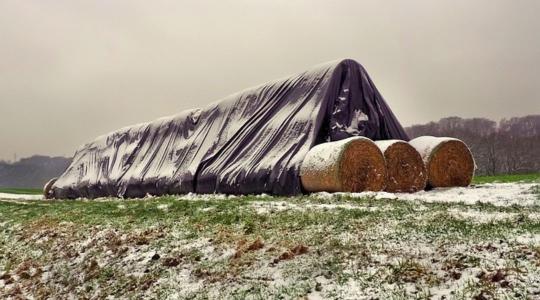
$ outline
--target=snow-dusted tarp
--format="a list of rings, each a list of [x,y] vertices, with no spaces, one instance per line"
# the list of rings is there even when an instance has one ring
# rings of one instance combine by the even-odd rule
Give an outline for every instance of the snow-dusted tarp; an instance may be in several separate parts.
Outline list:
[[[141,197],[147,195],[178,194],[191,192],[240,194],[263,193],[287,195],[302,193],[302,189],[298,174],[301,162],[308,151],[317,143],[340,140],[353,136],[364,136],[374,140],[389,139],[408,139],[407,135],[362,66],[353,60],[344,60],[321,65],[297,75],[278,80],[231,95],[204,108],[185,111],[177,115],[125,128],[100,137],[82,147],[76,152],[72,163],[53,185],[50,196],[57,198],[98,197],[104,196]]]

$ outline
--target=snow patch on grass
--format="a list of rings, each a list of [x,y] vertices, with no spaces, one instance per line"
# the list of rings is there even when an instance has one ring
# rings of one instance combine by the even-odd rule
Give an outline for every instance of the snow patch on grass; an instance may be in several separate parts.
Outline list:
[[[41,195],[29,194],[18,194],[4,193],[0,193],[0,199],[11,200],[42,200],[43,198],[43,196]]]
[[[192,203],[180,203],[183,196],[158,198],[147,202],[115,200],[111,203],[81,203],[73,213],[65,214],[67,201],[33,201],[11,200],[50,207],[17,206],[4,203],[3,212],[6,219],[0,222],[0,249],[14,255],[0,257],[0,281],[0,296],[19,291],[24,295],[38,297],[42,289],[64,298],[83,296],[90,298],[105,298],[108,294],[124,298],[197,299],[260,299],[273,298],[296,299],[430,299],[471,299],[483,295],[493,299],[534,298],[540,295],[540,237],[538,226],[540,205],[503,207],[484,205],[467,206],[462,204],[492,203],[505,206],[516,195],[533,201],[537,196],[534,186],[495,184],[456,189],[475,196],[469,203],[462,200],[466,196],[448,192],[444,189],[405,195],[403,202],[387,199],[401,199],[402,194],[376,193],[342,194],[318,193],[310,197],[295,197],[190,195],[186,201],[239,199],[243,201]],[[118,207],[118,218],[111,222],[107,210]],[[301,244],[308,250],[297,253],[292,249]],[[498,190],[503,190],[504,201],[495,196]],[[458,198],[439,199],[441,193]],[[275,212],[286,212],[281,214],[263,215]],[[443,201],[444,205],[429,204]],[[484,200],[481,195],[492,195]],[[375,213],[359,213],[355,210]]]
[[[275,212],[279,212],[292,209],[299,209],[301,208],[297,205],[289,202],[281,201],[255,201],[251,203],[251,207],[259,214],[266,214]]]
[[[540,201],[537,195],[532,192],[532,189],[539,185],[532,183],[495,183],[491,184],[485,184],[467,187],[439,188],[429,191],[425,191],[409,194],[395,194],[398,199],[402,200],[430,202],[437,203],[462,203],[468,205],[473,205],[479,203],[485,203],[492,204],[496,206],[508,206],[512,205],[525,206],[535,206],[540,205]]]
[[[430,203],[461,203],[469,205],[473,205],[479,203],[487,203],[499,206],[508,206],[512,205],[525,206],[540,205],[540,198],[537,192],[539,185],[536,183],[520,183],[496,183],[476,185],[465,187],[439,188],[427,191],[422,191],[414,193],[363,192],[361,193],[327,193],[325,192],[312,194],[311,196],[318,199],[331,200],[345,197],[356,198],[391,199],[413,201],[418,201]]]
[[[366,191],[368,192],[353,193],[335,192],[337,193],[321,192],[316,193],[309,195],[315,198],[325,200],[331,200],[342,197],[361,198],[373,198],[378,200],[381,199],[397,199],[396,194],[386,192],[382,191],[378,192]]]
[[[498,222],[509,221],[515,218],[519,215],[518,213],[498,212],[489,212],[471,209],[467,210],[463,210],[455,208],[447,210],[451,216],[457,219],[470,221],[477,224],[493,223]]]
[[[189,194],[175,196],[177,197],[176,198],[180,200],[201,201],[223,200],[232,199],[234,199],[240,197],[235,195],[219,194],[207,194],[187,193]]]
[[[473,205],[479,203],[487,203],[499,206],[508,206],[512,205],[525,206],[540,205],[540,196],[536,191],[540,188],[537,183],[495,183],[476,185],[465,187],[437,188],[432,190],[413,193],[364,192],[358,193],[331,193],[323,192],[310,195],[317,199],[331,200],[345,197],[356,198],[372,198],[377,200],[384,199],[392,199],[411,201],[418,201],[430,203],[462,203],[468,205]]]
[[[517,243],[519,243],[529,245],[531,245],[540,246],[540,234],[524,234],[522,235],[517,236],[514,238]]]
[[[169,208],[169,205],[167,204],[159,204],[158,206],[157,204],[157,209],[161,210],[165,212],[167,212]]]
[[[250,203],[251,207],[256,210],[257,214],[263,214],[279,212],[289,210],[305,211],[310,210],[334,210],[338,209],[355,210],[359,210],[372,212],[379,211],[386,211],[393,210],[393,207],[388,205],[384,206],[362,206],[348,203],[338,204],[325,204],[307,203],[297,204],[284,201],[255,201]]]

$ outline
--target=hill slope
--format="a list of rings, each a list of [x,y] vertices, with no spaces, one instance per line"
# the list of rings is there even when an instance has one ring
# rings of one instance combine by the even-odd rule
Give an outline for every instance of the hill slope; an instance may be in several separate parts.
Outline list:
[[[63,157],[53,157],[36,155],[31,157],[22,159],[14,163],[0,162],[0,187],[21,188],[42,188],[46,182],[52,178],[56,177],[63,173],[70,163],[71,159]]]

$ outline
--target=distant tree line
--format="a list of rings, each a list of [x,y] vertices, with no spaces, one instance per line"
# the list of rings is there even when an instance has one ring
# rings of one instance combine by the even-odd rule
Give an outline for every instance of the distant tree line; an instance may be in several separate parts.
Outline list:
[[[19,188],[42,188],[45,183],[52,178],[57,177],[63,173],[69,165],[71,161],[71,158],[59,157],[53,157],[37,155],[36,156],[28,157],[12,163],[0,161],[0,187]]]
[[[458,117],[443,118],[437,122],[432,122],[422,125],[415,125],[405,129],[411,138],[426,135],[455,137],[464,141],[471,149],[477,165],[477,174],[486,175],[540,172],[540,115],[532,115],[528,116],[503,119],[499,123],[485,118],[476,118],[466,119]],[[4,161],[0,161],[0,187],[41,187],[51,178],[56,177],[63,173],[70,163],[71,158],[41,156],[37,155],[11,163]]]
[[[510,174],[536,172],[540,172],[540,115],[530,115],[523,117],[516,117],[502,120],[498,123],[485,118],[475,118],[465,119],[458,117],[443,118],[437,122],[432,122],[422,125],[415,125],[405,129],[411,138],[426,135],[455,137],[461,139],[470,147],[477,165],[477,174],[482,175]]]

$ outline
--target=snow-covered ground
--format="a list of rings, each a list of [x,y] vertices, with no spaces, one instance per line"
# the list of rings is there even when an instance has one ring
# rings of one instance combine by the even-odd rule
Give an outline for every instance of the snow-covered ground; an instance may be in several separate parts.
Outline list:
[[[25,194],[18,194],[4,193],[0,193],[0,199],[11,200],[39,200],[43,199],[43,196],[41,195]]]
[[[376,192],[348,193],[328,193],[324,192],[312,194],[309,196],[320,199],[334,199],[344,197],[357,198],[372,197],[376,199],[391,199],[411,201],[418,201],[432,203],[462,203],[467,205],[471,205],[479,203],[488,203],[497,206],[507,206],[514,205],[523,206],[540,205],[540,200],[538,195],[539,183],[491,183],[489,184],[474,185],[467,187],[439,188],[428,191],[422,191],[414,193],[398,193]],[[200,194],[190,193],[185,195],[177,195],[178,199],[197,201],[236,199],[244,197],[240,196],[219,194]],[[38,200],[43,199],[43,195],[16,194],[0,193],[0,199],[13,200]],[[264,194],[254,196],[260,198],[268,198],[271,196]],[[277,206],[286,206],[290,203],[281,203],[275,202]],[[114,200],[113,198],[104,198],[97,200]],[[319,208],[330,208],[323,205]],[[153,198],[150,194],[147,198]]]
[[[329,198],[346,196],[355,198],[369,197],[373,197],[377,199],[395,199],[411,201],[419,201],[433,203],[461,203],[469,205],[480,203],[488,203],[497,206],[507,206],[514,205],[523,206],[540,205],[539,193],[538,189],[539,183],[491,183],[489,184],[474,185],[467,187],[439,188],[428,191],[422,191],[414,193],[398,193],[376,192],[350,193],[320,193],[314,194],[315,197],[322,198]]]
[[[497,206],[508,206],[512,205],[523,206],[533,206],[540,205],[539,188],[539,183],[521,183],[493,183],[474,185],[467,187],[438,188],[432,190],[413,193],[364,192],[360,193],[331,193],[323,192],[311,194],[310,196],[319,199],[333,200],[345,197],[352,198],[358,198],[371,197],[377,199],[390,199],[410,201],[417,201],[431,203],[461,203],[467,205],[472,205],[480,203],[485,203]],[[181,200],[198,200],[235,199],[243,196],[226,195],[219,194],[190,194],[177,196]],[[268,205],[273,205],[278,210],[288,206],[293,209],[295,206],[285,201],[280,201]],[[262,194],[255,197],[266,198],[271,196]],[[320,208],[329,208],[324,206],[320,206]]]
[[[0,257],[0,298],[103,298],[110,296],[121,298],[206,299],[260,299],[271,298],[294,299],[540,299],[540,185],[532,183],[494,183],[461,188],[441,189],[411,194],[372,193],[320,193],[298,197],[207,195],[191,194],[168,197],[149,197],[138,200],[107,199],[75,201],[26,201],[27,195],[7,195],[12,200],[0,200],[0,253],[10,253]]]

